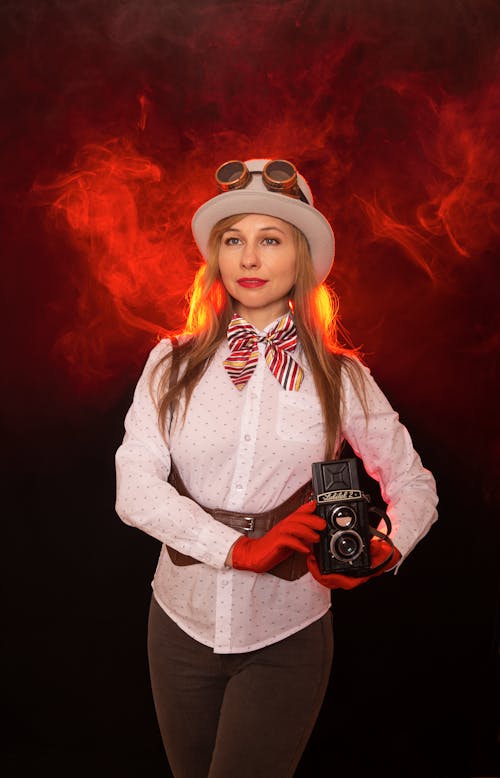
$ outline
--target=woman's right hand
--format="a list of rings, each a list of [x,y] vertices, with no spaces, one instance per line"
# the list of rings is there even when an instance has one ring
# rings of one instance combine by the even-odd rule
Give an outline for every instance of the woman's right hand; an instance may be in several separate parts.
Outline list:
[[[241,570],[248,570],[259,573],[267,572],[275,566],[290,556],[295,551],[307,554],[311,552],[312,545],[319,541],[319,532],[327,527],[325,520],[314,514],[317,503],[313,500],[301,506],[295,511],[272,527],[264,536],[255,539],[243,536],[235,542],[228,557],[233,568]]]

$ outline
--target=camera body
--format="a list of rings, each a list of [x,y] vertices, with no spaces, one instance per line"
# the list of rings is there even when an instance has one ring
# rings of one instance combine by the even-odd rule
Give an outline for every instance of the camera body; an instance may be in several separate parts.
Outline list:
[[[327,523],[326,529],[320,533],[320,539],[314,548],[321,574],[337,573],[359,577],[370,573],[370,540],[372,535],[368,517],[368,507],[369,497],[360,490],[356,458],[327,461],[312,463],[312,484],[317,506],[316,513],[325,519]]]

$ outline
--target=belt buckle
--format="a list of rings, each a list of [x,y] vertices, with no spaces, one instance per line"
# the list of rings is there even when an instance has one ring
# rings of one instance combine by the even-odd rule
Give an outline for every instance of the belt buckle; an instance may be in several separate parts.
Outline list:
[[[255,521],[253,517],[247,517],[249,516],[246,517],[242,520],[248,522],[248,526],[243,527],[242,531],[246,533],[249,533],[253,531],[255,525]]]

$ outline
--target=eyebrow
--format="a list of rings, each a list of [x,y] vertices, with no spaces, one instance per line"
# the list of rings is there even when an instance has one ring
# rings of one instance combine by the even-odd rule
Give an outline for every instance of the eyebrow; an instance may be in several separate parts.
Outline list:
[[[261,227],[258,231],[261,232],[272,230],[278,231],[279,232],[283,234],[285,234],[283,230],[282,230],[278,227],[270,225],[270,226]],[[224,231],[227,232],[236,232],[240,233],[242,231],[241,230],[235,227],[229,227]]]

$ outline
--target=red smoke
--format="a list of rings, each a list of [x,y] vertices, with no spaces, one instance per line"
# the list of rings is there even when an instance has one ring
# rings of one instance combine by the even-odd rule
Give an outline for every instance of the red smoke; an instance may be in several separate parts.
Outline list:
[[[108,135],[95,115],[73,114],[73,133],[79,141],[73,163],[47,183],[34,185],[59,227],[66,227],[83,262],[73,262],[79,309],[68,312],[71,325],[58,344],[77,373],[110,374],[110,352],[140,330],[155,334],[182,326],[185,294],[199,260],[190,233],[190,218],[198,205],[214,193],[213,171],[225,159],[257,156],[284,157],[296,162],[313,187],[317,205],[333,223],[337,240],[337,256],[331,280],[342,292],[344,319],[360,332],[370,326],[377,345],[377,327],[384,328],[380,298],[388,317],[397,301],[406,310],[416,284],[424,306],[433,294],[449,303],[449,288],[460,288],[463,263],[478,264],[498,239],[499,176],[496,138],[500,121],[499,86],[493,77],[491,45],[487,68],[473,62],[467,85],[463,72],[452,78],[462,60],[452,47],[454,32],[447,19],[434,18],[449,34],[449,48],[440,62],[423,18],[401,19],[386,9],[385,25],[365,14],[356,18],[322,3],[252,3],[193,8],[173,26],[153,3],[139,16],[127,5],[109,21],[114,55],[131,76],[131,89],[120,83],[103,109],[116,130]],[[142,89],[136,89],[135,71],[123,65],[126,54],[141,60]],[[155,59],[145,46],[156,30],[166,52]],[[418,298],[410,300],[418,319]],[[425,310],[430,323],[438,312]]]

